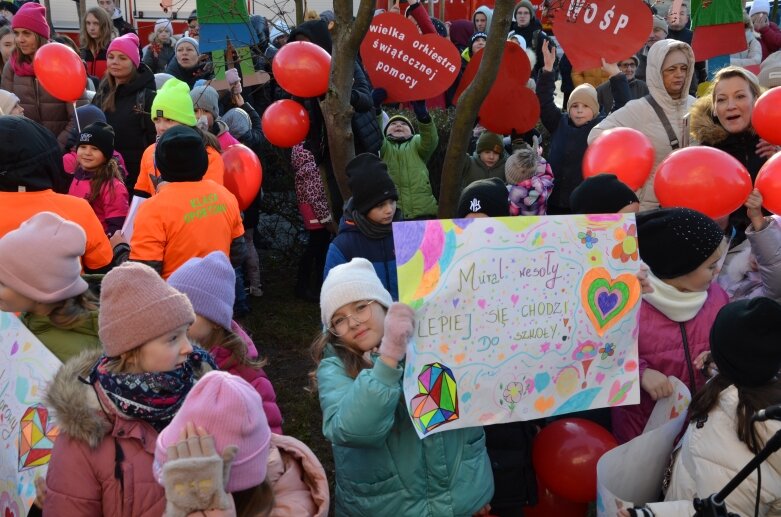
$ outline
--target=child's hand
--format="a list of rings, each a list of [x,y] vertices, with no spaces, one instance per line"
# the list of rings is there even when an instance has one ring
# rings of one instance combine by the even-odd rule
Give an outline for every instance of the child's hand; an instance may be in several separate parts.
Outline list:
[[[667,376],[656,370],[650,369],[646,369],[643,374],[641,380],[641,387],[650,395],[653,400],[656,400],[670,396],[673,392],[673,387]]]
[[[121,230],[118,230],[109,238],[112,249],[118,245],[123,243],[125,244],[129,244],[127,240],[122,233]]]
[[[649,294],[654,292],[654,289],[650,282],[648,277],[649,269],[647,265],[641,262],[640,269],[636,276],[641,286],[641,294]]]
[[[396,302],[391,305],[385,317],[384,326],[384,334],[379,349],[380,355],[399,362],[404,358],[406,351],[408,341],[412,335],[414,328],[414,322],[415,314],[412,308],[405,304]]]
[[[756,147],[755,151],[757,155],[763,158],[768,159],[772,156],[779,151],[779,146],[771,144],[763,139],[760,139]]]
[[[555,47],[552,46],[549,40],[546,39],[543,44],[542,48],[542,52],[544,60],[544,70],[552,73],[555,62],[556,56],[556,52]]]
[[[602,57],[602,69],[609,74],[610,77],[612,77],[622,73],[616,63],[609,63]]]
[[[743,205],[747,208],[747,215],[751,222],[754,231],[759,231],[763,229],[766,223],[766,219],[762,213],[762,207],[763,199],[761,194],[758,189],[754,188]]]

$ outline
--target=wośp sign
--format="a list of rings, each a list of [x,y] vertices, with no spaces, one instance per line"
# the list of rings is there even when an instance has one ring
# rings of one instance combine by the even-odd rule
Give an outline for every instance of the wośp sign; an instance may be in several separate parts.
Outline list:
[[[455,80],[460,69],[460,55],[456,47],[448,40],[436,34],[420,34],[415,24],[399,14],[391,13],[384,13],[375,17],[361,45],[360,51],[364,66],[374,87],[385,89],[388,95],[387,102],[395,102],[427,99],[443,93]]]

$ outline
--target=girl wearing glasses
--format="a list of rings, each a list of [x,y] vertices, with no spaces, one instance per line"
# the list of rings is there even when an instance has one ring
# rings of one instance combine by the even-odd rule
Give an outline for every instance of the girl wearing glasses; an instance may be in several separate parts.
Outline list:
[[[334,267],[325,279],[320,297],[323,332],[313,343],[312,351],[317,368],[313,375],[323,414],[323,433],[332,442],[336,474],[335,505],[337,516],[370,515],[374,516],[421,515],[454,516],[487,515],[493,491],[493,484],[483,429],[479,428],[460,429],[434,434],[420,441],[414,429],[402,396],[403,359],[414,328],[414,311],[406,305],[392,302],[390,293],[383,287],[370,261],[355,257],[350,262]]]

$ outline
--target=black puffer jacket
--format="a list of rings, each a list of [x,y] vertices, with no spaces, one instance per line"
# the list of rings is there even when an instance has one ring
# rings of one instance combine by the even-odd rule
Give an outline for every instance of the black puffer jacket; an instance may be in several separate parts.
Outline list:
[[[128,173],[126,184],[130,186],[134,186],[139,173],[141,158],[145,149],[155,141],[156,132],[151,117],[151,106],[156,94],[156,89],[154,75],[147,65],[140,63],[137,76],[129,83],[117,86],[114,111],[106,111],[107,122],[113,127],[115,135],[115,148],[124,158]],[[103,80],[93,100],[93,104],[103,109],[102,103],[109,90],[108,82]]]
[[[209,62],[201,62],[196,66],[189,68],[183,68],[174,57],[170,61],[165,70],[165,72],[182,81],[188,84],[189,88],[192,89],[197,81],[200,79],[208,80],[214,77],[212,64]]]

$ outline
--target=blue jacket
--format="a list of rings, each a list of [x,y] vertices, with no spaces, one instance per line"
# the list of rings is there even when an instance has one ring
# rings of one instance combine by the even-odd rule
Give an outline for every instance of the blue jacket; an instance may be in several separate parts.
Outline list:
[[[352,200],[349,200],[345,210],[345,214],[340,222],[339,233],[330,244],[327,254],[323,276],[324,280],[332,268],[338,265],[349,262],[356,257],[361,257],[370,261],[383,285],[390,293],[394,301],[398,301],[398,283],[394,245],[392,234],[380,239],[373,239],[363,234],[349,215]],[[399,209],[393,220],[401,220]]]
[[[343,364],[329,345],[317,370],[320,403],[323,415],[323,434],[332,443],[336,475],[335,512],[336,516],[385,517],[411,516],[422,517],[469,517],[490,501],[494,490],[491,469],[482,428],[455,429],[431,435],[422,440],[417,436],[404,401],[401,382],[403,365],[394,369],[377,359],[373,368],[364,370],[354,379],[347,375]]]

